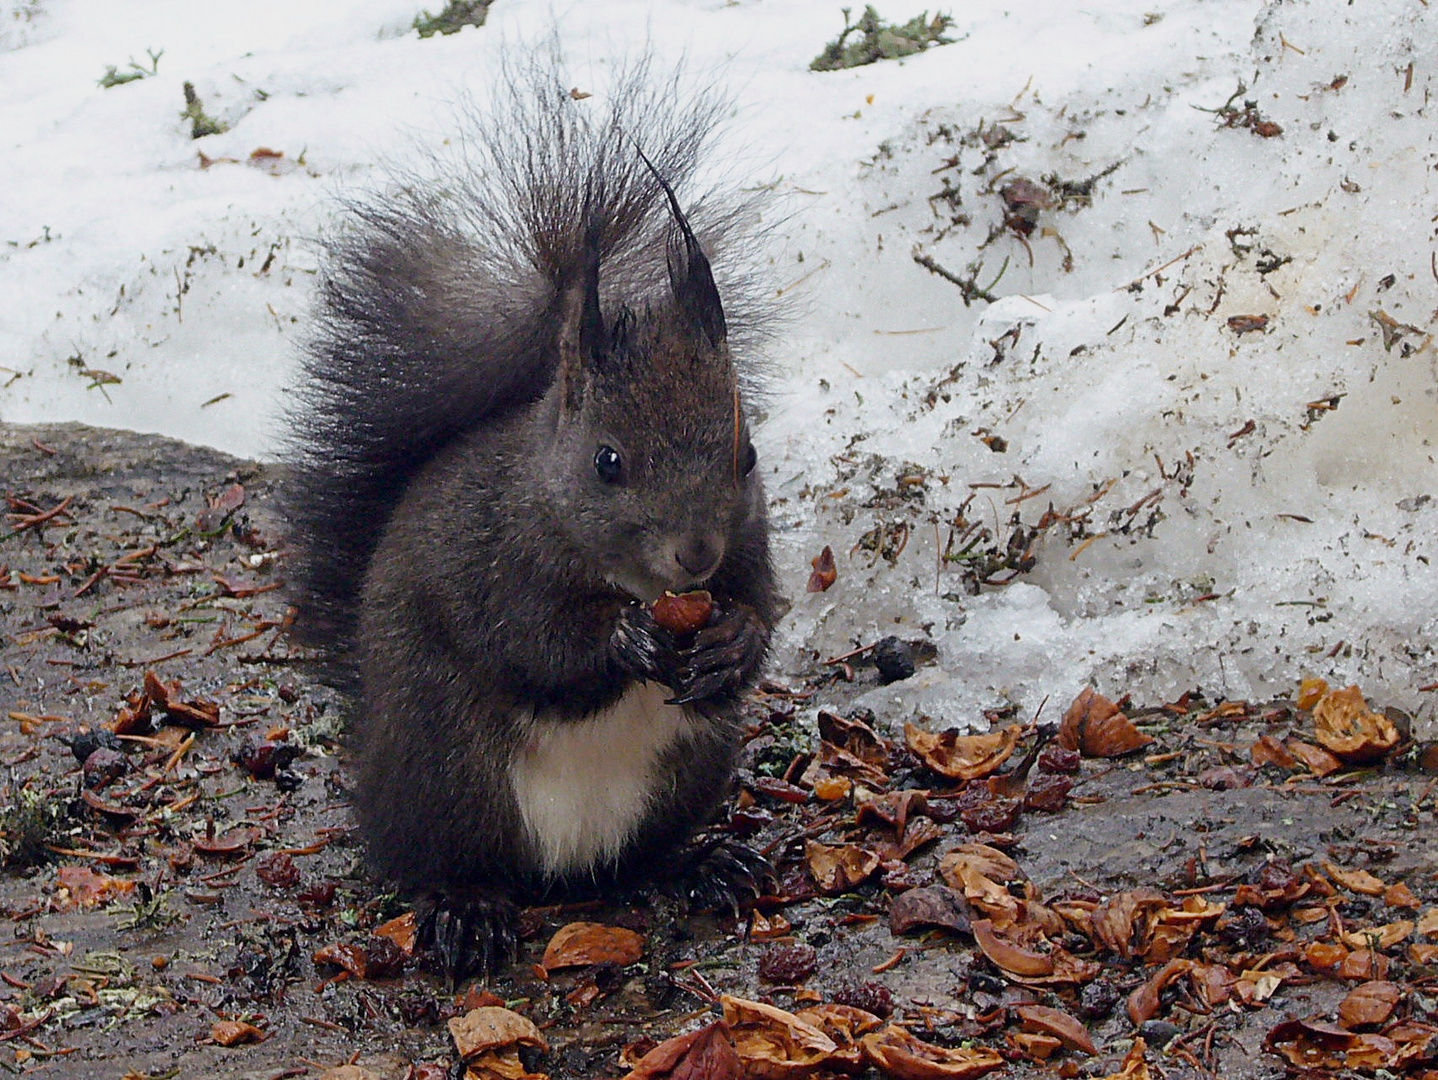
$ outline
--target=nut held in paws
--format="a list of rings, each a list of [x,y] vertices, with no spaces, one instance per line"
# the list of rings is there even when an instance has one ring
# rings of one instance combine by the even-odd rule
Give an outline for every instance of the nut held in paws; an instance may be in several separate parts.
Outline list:
[[[713,614],[714,606],[710,592],[698,590],[676,595],[670,592],[665,593],[652,605],[652,617],[662,627],[677,635],[692,634],[706,626]]]

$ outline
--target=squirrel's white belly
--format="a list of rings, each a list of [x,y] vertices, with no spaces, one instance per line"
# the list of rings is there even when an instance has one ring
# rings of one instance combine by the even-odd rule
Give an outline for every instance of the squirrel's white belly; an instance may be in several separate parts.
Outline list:
[[[581,721],[535,718],[528,740],[515,759],[511,773],[513,789],[526,828],[539,853],[544,874],[551,877],[589,870],[615,861],[643,821],[652,795],[667,781],[659,769],[660,758],[673,743],[692,728],[696,720],[685,707],[664,704],[673,692],[662,684],[639,683],[609,708]]]

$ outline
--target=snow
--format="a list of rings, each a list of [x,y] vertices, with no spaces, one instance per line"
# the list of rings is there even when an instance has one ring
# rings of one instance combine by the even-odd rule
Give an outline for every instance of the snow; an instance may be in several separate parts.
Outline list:
[[[977,725],[985,707],[1060,708],[1083,685],[1153,703],[1199,687],[1213,700],[1287,693],[1303,674],[1359,683],[1376,701],[1418,711],[1419,732],[1435,733],[1429,684],[1438,682],[1435,467],[1435,153],[1433,119],[1438,19],[1422,1],[1168,0],[962,5],[948,45],[905,60],[816,75],[806,66],[842,25],[838,5],[805,0],[627,0],[563,8],[499,0],[486,27],[421,41],[408,27],[419,6],[403,0],[197,5],[171,0],[0,0],[0,296],[0,418],[18,422],[67,419],[164,433],[246,455],[272,455],[315,273],[314,243],[340,190],[375,177],[379,160],[443,141],[456,100],[485,97],[503,47],[542,38],[556,22],[578,86],[598,88],[614,55],[648,48],[730,88],[737,101],[724,168],[745,183],[771,185],[783,215],[766,256],[792,313],[772,351],[776,384],[760,434],[781,570],[794,600],[775,653],[780,672],[893,635],[934,640],[939,663],[868,696],[890,723],[921,713],[936,725]],[[956,516],[994,552],[1051,508],[1058,517],[1021,545],[1033,562],[1009,584],[966,592],[959,563],[939,561]],[[1092,182],[1089,194],[1042,208],[1027,240],[1004,224],[1003,187],[1016,180]],[[181,113],[185,80],[230,131],[193,142]],[[95,80],[151,50],[164,50],[154,76],[105,90]],[[810,561],[827,543],[836,552],[840,579],[828,593],[803,593]],[[996,296],[966,305],[958,287],[915,263],[915,252]],[[858,545],[879,526],[888,538],[892,560]],[[918,11],[886,1],[879,13],[900,22]],[[1241,332],[1233,316],[1266,316],[1263,327]]]

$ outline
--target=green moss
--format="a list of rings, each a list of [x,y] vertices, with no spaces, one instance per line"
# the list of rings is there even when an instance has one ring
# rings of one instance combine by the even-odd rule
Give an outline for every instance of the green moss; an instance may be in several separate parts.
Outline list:
[[[228,130],[228,125],[222,121],[213,118],[205,113],[192,83],[187,81],[182,85],[187,108],[180,115],[191,122],[191,139],[197,139],[210,135],[223,133]]]
[[[446,35],[455,33],[465,26],[483,26],[491,0],[449,0],[443,10],[437,15],[432,15],[426,10],[416,17],[412,25],[422,39],[438,34]]]
[[[114,65],[107,65],[106,72],[98,81],[98,85],[103,88],[109,88],[140,80],[157,74],[158,62],[164,50],[157,52],[151,49],[146,49],[151,63],[148,68],[130,58],[128,69],[122,72]]]
[[[826,46],[823,52],[810,63],[810,70],[829,71],[865,65],[884,59],[893,59],[915,54],[932,45],[948,44],[952,40],[943,36],[952,23],[951,17],[937,13],[931,20],[926,11],[901,25],[886,24],[872,6],[867,6],[857,22],[850,23],[851,8],[842,8],[845,25],[837,39]],[[855,40],[849,40],[856,32],[860,36]]]

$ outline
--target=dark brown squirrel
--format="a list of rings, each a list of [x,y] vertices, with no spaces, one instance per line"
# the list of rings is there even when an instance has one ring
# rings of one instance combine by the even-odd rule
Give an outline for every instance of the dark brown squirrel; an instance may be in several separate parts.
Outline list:
[[[399,179],[394,190],[350,202],[350,228],[328,244],[318,318],[292,414],[290,517],[295,541],[299,637],[329,650],[349,678],[357,762],[354,800],[372,868],[410,894],[433,899],[425,931],[450,975],[500,966],[514,947],[512,901],[649,874],[674,859],[729,791],[738,743],[738,696],[756,681],[780,607],[768,550],[766,504],[749,429],[758,313],[738,281],[727,314],[705,250],[720,251],[741,215],[709,198],[686,215],[675,194],[693,175],[719,106],[681,92],[679,75],[656,82],[642,63],[620,76],[607,108],[564,91],[556,57],[537,55],[510,76],[501,103],[469,127],[460,163]],[[694,637],[678,639],[655,622],[648,605],[663,593],[703,587],[715,597],[715,615]],[[751,886],[763,862],[733,842],[708,849],[709,897]]]

